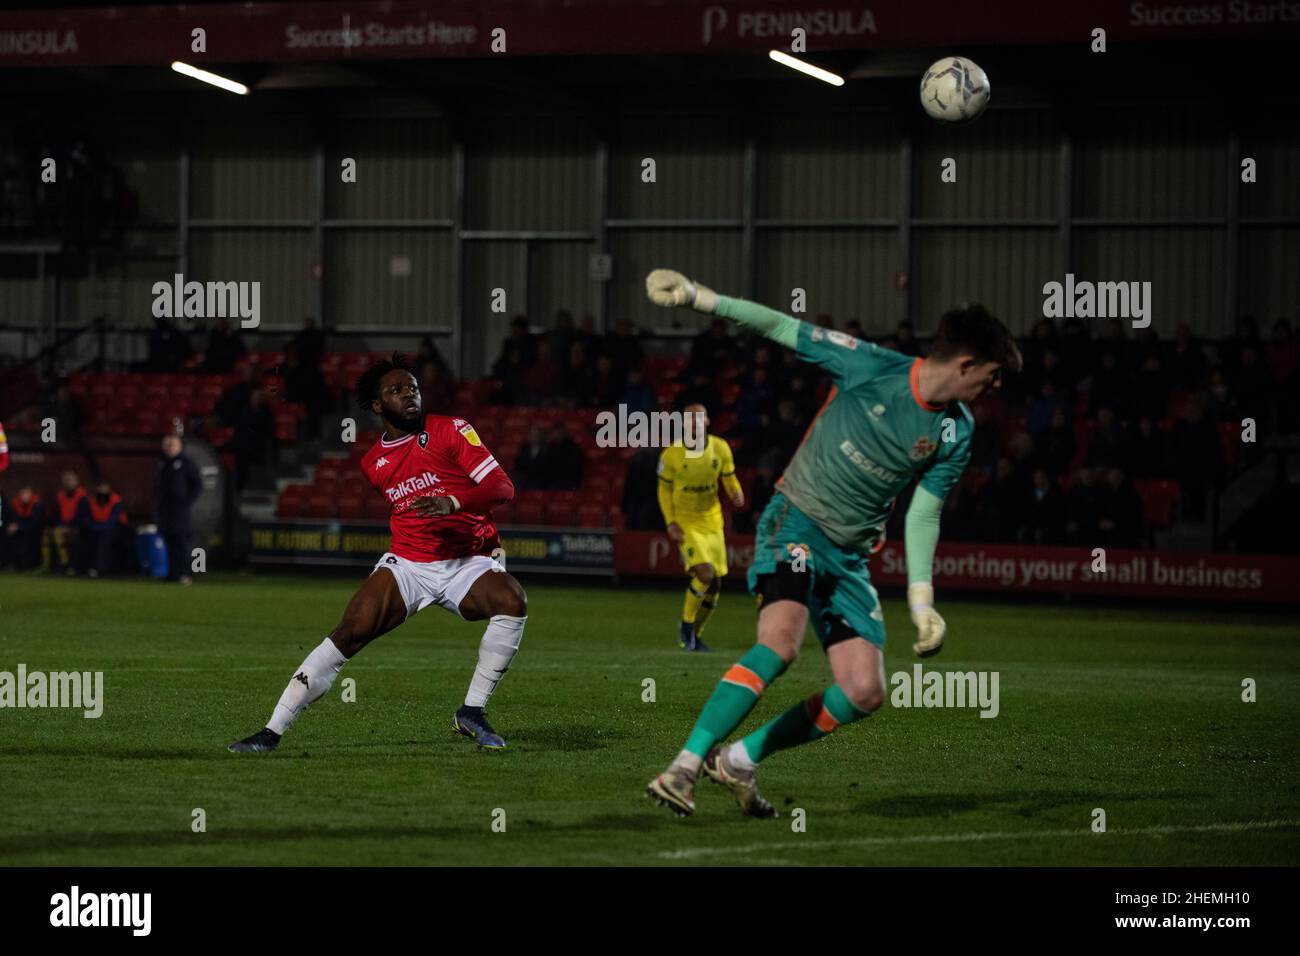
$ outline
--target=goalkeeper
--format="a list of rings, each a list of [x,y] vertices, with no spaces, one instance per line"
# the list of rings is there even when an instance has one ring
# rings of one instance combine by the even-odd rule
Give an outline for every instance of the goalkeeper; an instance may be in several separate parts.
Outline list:
[[[1021,356],[1007,327],[978,305],[944,313],[928,357],[914,359],[837,332],[814,326],[754,303],[720,295],[674,271],[658,269],[646,278],[651,301],[721,316],[796,351],[800,359],[820,366],[832,377],[832,390],[777,484],[776,491],[759,520],[748,584],[759,601],[757,644],[723,675],[676,759],[646,787],[649,796],[683,816],[694,812],[694,785],[701,769],[732,792],[745,815],[774,818],[778,811],[758,792],[756,765],[775,752],[825,737],[839,726],[862,719],[881,706],[885,694],[883,614],[868,575],[867,556],[879,546],[894,499],[919,477],[905,525],[909,610],[918,635],[912,649],[923,658],[940,651],[946,624],[933,607],[932,568],[942,502],[969,461],[973,421],[966,404],[999,384],[1002,370],[1019,371]],[[834,683],[727,747],[718,746],[742,723],[766,688],[795,660],[810,622],[828,657]]]

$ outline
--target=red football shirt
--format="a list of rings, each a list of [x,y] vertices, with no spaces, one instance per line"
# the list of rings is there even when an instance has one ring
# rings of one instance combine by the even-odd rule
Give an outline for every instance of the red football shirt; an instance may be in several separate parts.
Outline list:
[[[467,421],[429,413],[423,431],[391,442],[382,437],[362,458],[361,469],[372,485],[386,495],[392,508],[390,523],[393,554],[413,561],[424,562],[491,553],[501,545],[491,512],[460,511],[446,516],[421,515],[409,509],[417,497],[454,495],[459,499],[500,466]]]

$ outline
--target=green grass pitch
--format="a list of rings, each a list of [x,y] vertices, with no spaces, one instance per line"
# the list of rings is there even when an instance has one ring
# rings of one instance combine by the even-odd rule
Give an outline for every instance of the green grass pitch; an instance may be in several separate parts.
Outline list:
[[[230,755],[225,745],[260,728],[296,665],[329,631],[360,578],[211,574],[189,590],[142,581],[67,580],[0,574],[0,670],[103,670],[105,705],[99,720],[68,710],[0,710],[0,862],[7,865],[466,864],[582,865],[1067,864],[1275,865],[1300,863],[1300,641],[1293,618],[1252,612],[1074,608],[947,601],[948,645],[926,668],[999,672],[1000,715],[982,720],[974,710],[886,708],[820,742],[776,755],[760,771],[764,791],[783,812],[776,822],[741,819],[728,794],[702,779],[694,818],[680,821],[642,796],[645,783],[675,754],[719,676],[754,640],[754,606],[733,577],[706,635],[716,653],[687,656],[675,647],[679,592],[529,582],[530,618],[523,649],[489,709],[510,750],[484,753],[448,729],[472,671],[481,628],[430,608],[347,664],[331,693],[305,714],[274,755]],[[826,660],[810,634],[802,659],[766,693],[745,730],[828,683]],[[888,674],[912,669],[911,630],[901,598],[885,595]],[[1258,702],[1242,702],[1242,679],[1257,681]],[[1107,833],[1092,832],[1093,808],[1105,809]],[[343,678],[355,678],[356,702],[341,700]],[[190,828],[195,807],[206,813],[206,833]],[[654,679],[656,702],[643,702],[644,679]],[[804,832],[791,829],[793,809],[803,809]]]

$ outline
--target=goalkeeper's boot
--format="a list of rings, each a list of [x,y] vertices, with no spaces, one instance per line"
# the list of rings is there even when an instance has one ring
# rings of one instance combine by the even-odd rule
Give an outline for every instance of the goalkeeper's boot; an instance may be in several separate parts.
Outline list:
[[[505,749],[507,743],[490,725],[482,708],[462,705],[453,716],[452,728],[456,733],[474,740],[480,747],[498,750]]]
[[[715,746],[709,752],[704,762],[704,770],[710,779],[731,791],[744,815],[759,818],[774,818],[779,816],[778,810],[758,791],[755,771],[747,771],[739,769],[727,761],[725,749]]]
[[[277,749],[281,736],[268,728],[264,728],[255,734],[240,741],[231,744],[228,749],[232,752],[240,753],[271,752]]]
[[[693,793],[696,775],[689,770],[674,763],[649,783],[646,788],[646,795],[657,803],[672,810],[681,818],[691,815],[695,808]]]

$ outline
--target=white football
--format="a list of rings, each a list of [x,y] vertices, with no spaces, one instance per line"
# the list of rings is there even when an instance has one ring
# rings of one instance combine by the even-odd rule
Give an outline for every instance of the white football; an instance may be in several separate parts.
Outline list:
[[[954,56],[938,60],[927,69],[920,83],[920,98],[922,106],[931,117],[946,122],[960,122],[972,120],[984,110],[990,98],[990,85],[987,75],[976,63],[964,57]]]

